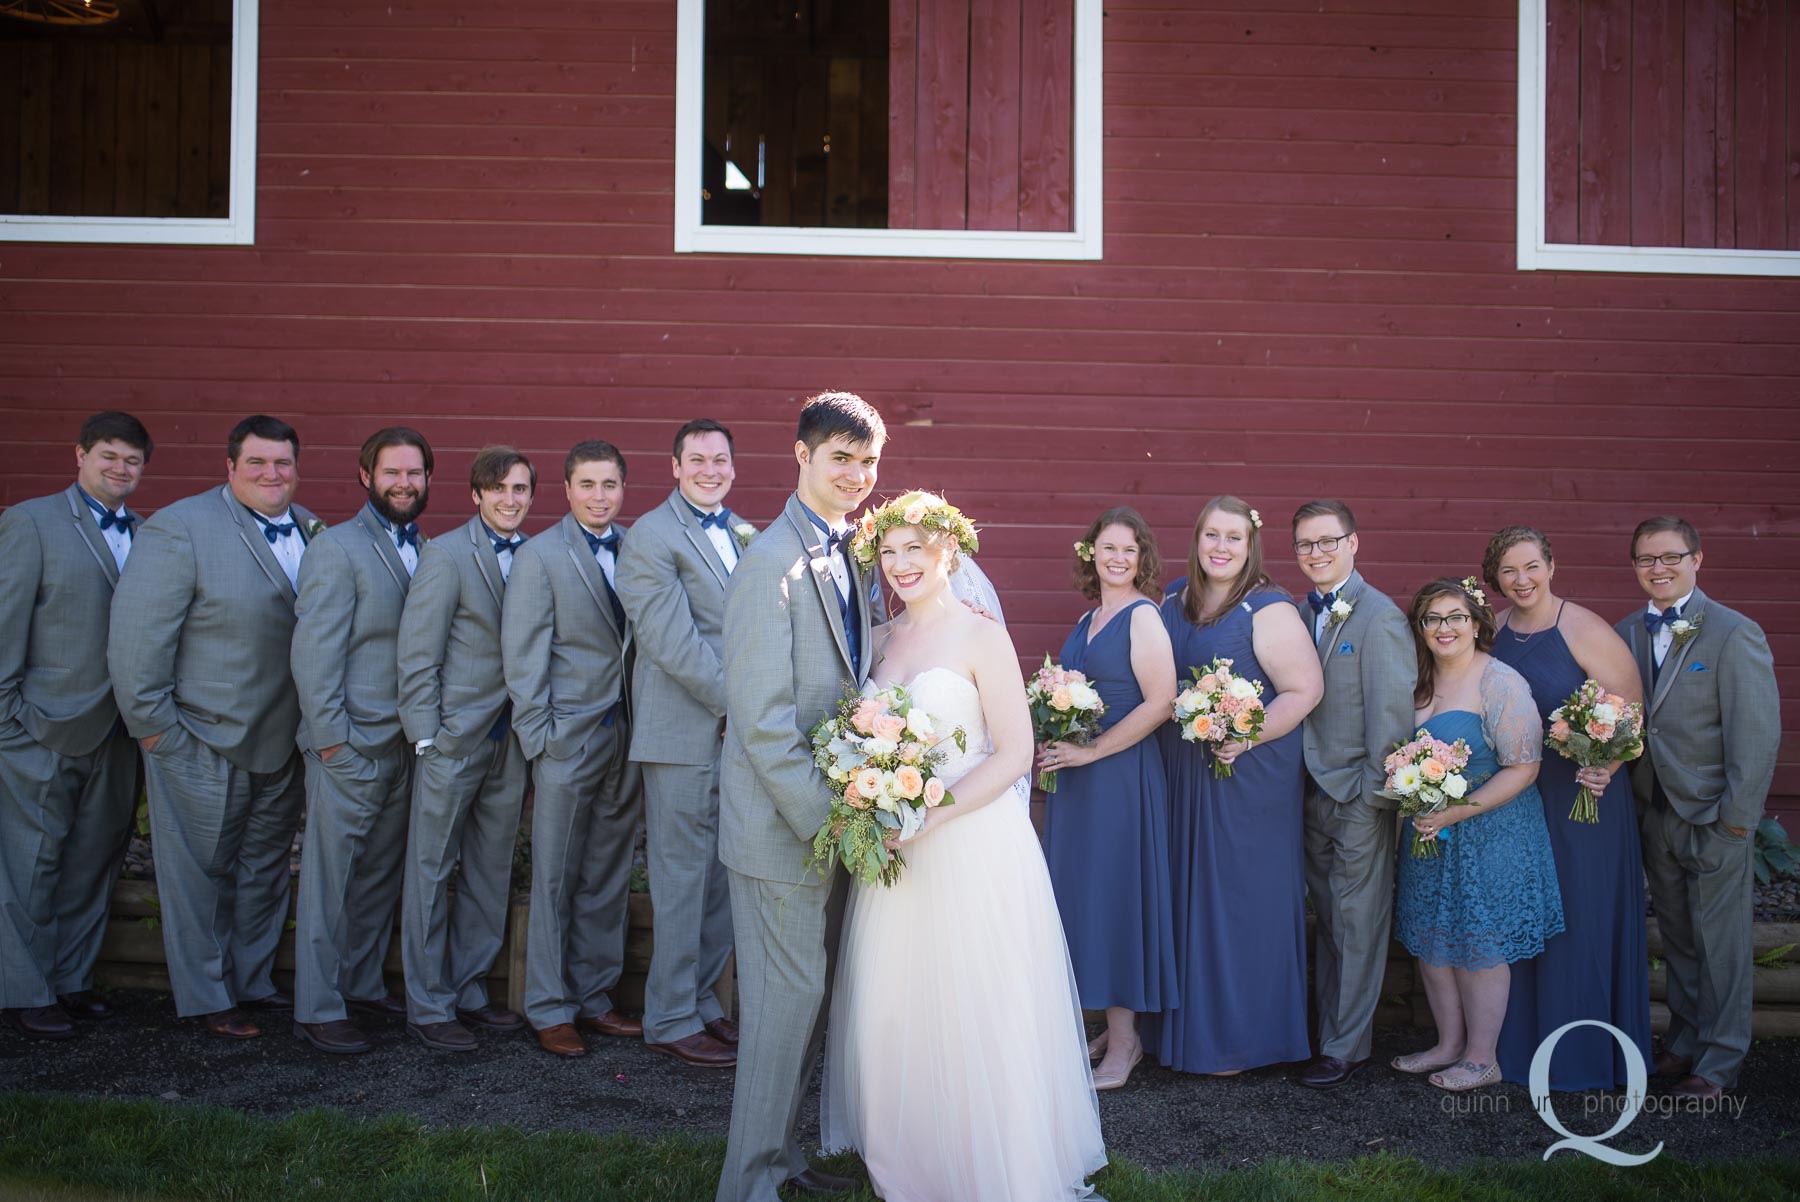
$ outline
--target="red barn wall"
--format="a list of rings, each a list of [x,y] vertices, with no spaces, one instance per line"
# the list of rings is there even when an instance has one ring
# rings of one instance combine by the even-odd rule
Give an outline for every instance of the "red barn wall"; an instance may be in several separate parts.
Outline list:
[[[441,453],[431,531],[465,519],[468,458],[485,441],[517,441],[548,470],[531,529],[560,516],[559,455],[577,437],[606,436],[628,452],[633,513],[665,494],[668,438],[681,419],[711,414],[738,432],[738,511],[766,520],[791,486],[794,402],[819,387],[855,388],[881,406],[893,429],[882,488],[940,487],[986,525],[982,561],[1001,588],[1022,656],[1055,648],[1083,604],[1068,588],[1068,545],[1101,507],[1126,500],[1142,508],[1177,559],[1200,501],[1229,490],[1259,506],[1278,548],[1294,506],[1317,493],[1346,497],[1361,517],[1366,574],[1403,595],[1429,575],[1474,571],[1489,533],[1512,521],[1539,524],[1554,535],[1561,592],[1614,617],[1641,603],[1625,559],[1630,528],[1651,512],[1681,511],[1707,535],[1703,587],[1765,625],[1780,666],[1786,732],[1777,794],[1800,796],[1800,280],[1521,273],[1514,269],[1515,6],[1505,2],[1110,3],[1106,22],[1106,259],[1078,264],[675,256],[672,246],[674,6],[665,1],[269,0],[263,5],[257,242],[250,248],[7,245],[0,249],[0,503],[66,485],[74,426],[90,410],[123,406],[148,420],[160,445],[139,499],[152,508],[221,478],[223,434],[241,414],[262,410],[293,420],[304,437],[302,500],[333,520],[358,504],[353,451],[375,425],[400,420],[423,428]],[[1278,581],[1301,585],[1289,556],[1272,555]]]

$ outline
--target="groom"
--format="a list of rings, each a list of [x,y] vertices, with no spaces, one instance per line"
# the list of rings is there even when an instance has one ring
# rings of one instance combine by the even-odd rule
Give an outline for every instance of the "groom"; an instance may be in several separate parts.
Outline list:
[[[722,766],[719,856],[727,867],[742,1004],[740,1043],[728,1147],[717,1202],[774,1202],[782,1185],[807,1193],[849,1190],[855,1183],[810,1168],[793,1131],[819,1049],[844,897],[842,877],[833,869],[808,870],[812,838],[829,814],[831,796],[813,764],[808,732],[868,676],[875,591],[849,552],[850,516],[873,490],[886,431],[879,414],[854,393],[826,392],[808,399],[800,413],[795,450],[800,479],[782,514],[748,547],[733,574],[725,607],[723,635],[726,729]]]

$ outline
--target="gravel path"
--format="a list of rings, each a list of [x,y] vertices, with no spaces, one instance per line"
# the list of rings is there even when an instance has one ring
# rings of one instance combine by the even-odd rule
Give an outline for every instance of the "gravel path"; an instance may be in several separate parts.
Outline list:
[[[285,1022],[269,1022],[263,1039],[235,1044],[206,1035],[197,1021],[176,1021],[167,996],[128,990],[115,995],[121,1014],[64,1043],[39,1045],[0,1029],[0,1089],[208,1103],[275,1117],[321,1105],[365,1118],[400,1113],[430,1124],[628,1132],[646,1138],[677,1131],[721,1137],[727,1129],[732,1073],[691,1069],[650,1053],[636,1042],[590,1038],[593,1055],[566,1063],[541,1052],[528,1037],[481,1034],[477,1052],[457,1056],[431,1052],[407,1037],[398,1021],[379,1029],[374,1052],[360,1057],[329,1057],[292,1038]],[[1510,1085],[1456,1098],[1384,1067],[1387,1056],[1426,1044],[1422,1031],[1382,1030],[1376,1040],[1377,1063],[1334,1092],[1318,1093],[1289,1084],[1287,1069],[1269,1068],[1230,1079],[1196,1078],[1143,1064],[1122,1091],[1100,1095],[1104,1128],[1111,1152],[1149,1167],[1225,1168],[1281,1155],[1330,1161],[1383,1150],[1445,1165],[1476,1157],[1537,1159],[1555,1138],[1534,1113],[1525,1090]],[[1800,1156],[1800,1040],[1763,1040],[1754,1046],[1732,1108],[1708,1115],[1657,1111],[1674,1100],[1653,1092],[1650,1105],[1614,1143],[1623,1150],[1642,1153],[1662,1140],[1679,1157]],[[1558,1114],[1573,1132],[1604,1132],[1614,1116],[1597,1110],[1601,1095],[1555,1095]],[[816,1133],[816,1087],[802,1116],[803,1130]]]

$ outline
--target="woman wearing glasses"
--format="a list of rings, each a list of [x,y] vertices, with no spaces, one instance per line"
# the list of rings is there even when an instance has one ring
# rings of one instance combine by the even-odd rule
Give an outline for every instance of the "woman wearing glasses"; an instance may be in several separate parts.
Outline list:
[[[1392,1060],[1399,1072],[1428,1073],[1431,1084],[1454,1092],[1500,1081],[1496,1045],[1508,1003],[1511,963],[1537,956],[1564,927],[1563,910],[1536,780],[1545,735],[1525,679],[1488,653],[1495,637],[1492,613],[1472,580],[1435,579],[1419,590],[1410,607],[1418,664],[1415,713],[1418,725],[1443,742],[1466,741],[1471,751],[1464,773],[1473,787],[1461,803],[1409,820],[1419,837],[1439,840],[1438,855],[1420,858],[1411,854],[1411,838],[1400,840],[1395,935],[1417,959],[1438,1035],[1433,1047]]]
[[[1527,1085],[1531,1061],[1542,1040],[1571,1020],[1598,1019],[1611,1023],[1636,1044],[1646,1064],[1651,1056],[1644,876],[1635,802],[1628,776],[1617,764],[1582,769],[1559,755],[1546,755],[1537,780],[1566,916],[1566,931],[1547,942],[1543,956],[1513,968],[1507,1014],[1497,1047],[1503,1079]],[[1521,673],[1543,721],[1589,678],[1631,702],[1642,701],[1641,678],[1629,647],[1605,620],[1584,607],[1563,600],[1552,590],[1556,567],[1548,537],[1535,528],[1512,525],[1493,536],[1482,563],[1485,580],[1511,603],[1496,632],[1492,655]],[[1580,1027],[1561,1039],[1549,1067],[1552,1090],[1612,1089],[1628,1080],[1623,1050],[1609,1031]],[[1569,817],[1578,792],[1584,785],[1598,797],[1598,822],[1586,823]]]

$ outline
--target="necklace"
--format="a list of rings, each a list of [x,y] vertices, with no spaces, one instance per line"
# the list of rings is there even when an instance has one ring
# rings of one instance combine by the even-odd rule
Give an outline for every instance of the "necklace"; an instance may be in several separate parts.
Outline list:
[[[1517,607],[1508,611],[1504,628],[1511,634],[1518,643],[1522,645],[1532,640],[1536,635],[1559,626],[1562,604],[1559,600],[1557,613],[1549,624],[1528,632],[1520,632],[1513,624],[1514,614],[1518,612]]]

